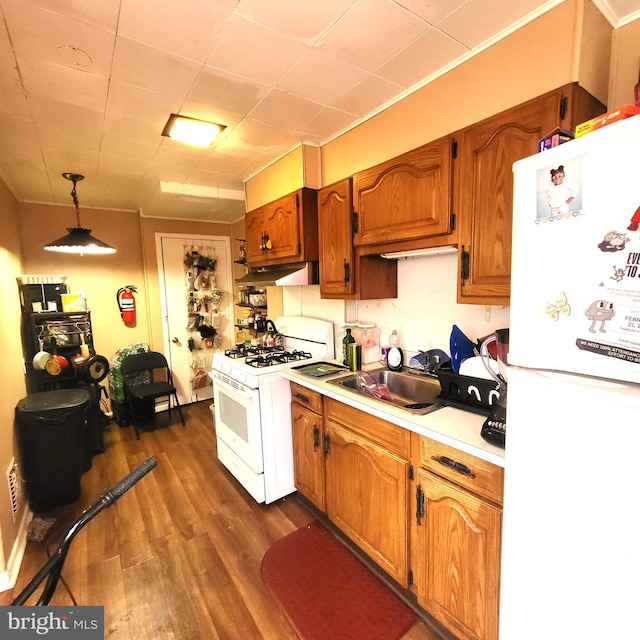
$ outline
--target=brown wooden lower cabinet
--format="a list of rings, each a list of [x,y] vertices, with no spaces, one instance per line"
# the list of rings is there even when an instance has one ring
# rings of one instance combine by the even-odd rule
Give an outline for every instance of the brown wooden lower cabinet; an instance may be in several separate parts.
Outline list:
[[[292,382],[292,408],[296,486],[301,494],[327,515],[330,521],[399,584],[412,592],[423,609],[460,640],[496,640],[498,635],[499,589],[503,482],[504,469],[405,429]]]
[[[415,478],[411,560],[418,604],[460,640],[496,640],[498,636],[499,590],[503,485],[504,469],[427,438],[413,434],[413,458],[416,465]]]

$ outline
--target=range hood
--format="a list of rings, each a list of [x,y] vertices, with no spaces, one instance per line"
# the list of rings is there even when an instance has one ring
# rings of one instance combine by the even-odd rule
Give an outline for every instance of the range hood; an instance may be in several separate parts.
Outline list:
[[[262,287],[267,286],[286,286],[319,284],[319,271],[317,262],[302,262],[298,263],[250,268],[248,273],[244,276],[235,280],[236,284],[241,285]]]

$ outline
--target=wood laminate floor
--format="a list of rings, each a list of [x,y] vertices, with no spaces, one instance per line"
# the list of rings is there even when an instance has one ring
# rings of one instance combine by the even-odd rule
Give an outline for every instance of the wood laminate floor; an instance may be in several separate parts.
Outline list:
[[[122,428],[112,422],[105,431],[105,452],[94,456],[92,468],[82,476],[82,497],[75,503],[46,515],[57,518],[43,543],[29,542],[15,589],[0,594],[0,606],[9,604],[57,546],[59,532],[107,489],[151,454],[159,465],[112,506],[98,515],[74,539],[62,574],[75,601],[81,605],[104,605],[106,638],[117,640],[253,640],[293,639],[298,638],[261,581],[260,568],[262,558],[272,543],[314,519],[293,494],[268,506],[256,504],[217,460],[210,401],[183,407],[187,427],[181,425],[174,411],[170,424],[166,413],[155,417],[159,428],[143,433],[137,441],[132,427]],[[420,620],[405,636],[403,640],[439,640]],[[68,606],[74,602],[61,583],[51,604]]]

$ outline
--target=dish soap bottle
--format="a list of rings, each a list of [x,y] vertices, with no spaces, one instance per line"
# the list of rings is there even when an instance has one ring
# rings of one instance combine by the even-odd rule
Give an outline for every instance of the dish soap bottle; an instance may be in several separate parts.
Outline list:
[[[397,371],[401,370],[404,364],[404,358],[402,350],[398,347],[399,341],[399,337],[396,330],[394,328],[389,338],[389,349],[387,353],[387,366],[390,370]]]
[[[344,352],[343,360],[343,364],[348,367],[349,366],[348,345],[351,343],[355,343],[355,339],[352,335],[352,331],[351,327],[346,327],[346,334],[342,341],[343,345],[343,354]]]

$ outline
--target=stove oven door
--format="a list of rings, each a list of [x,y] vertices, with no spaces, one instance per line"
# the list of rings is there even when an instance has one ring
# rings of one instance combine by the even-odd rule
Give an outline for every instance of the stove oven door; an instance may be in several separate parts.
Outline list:
[[[259,393],[257,389],[252,389],[224,375],[222,379],[213,376],[215,428],[217,440],[218,458],[252,496],[259,502],[265,502],[264,468],[260,413]]]

